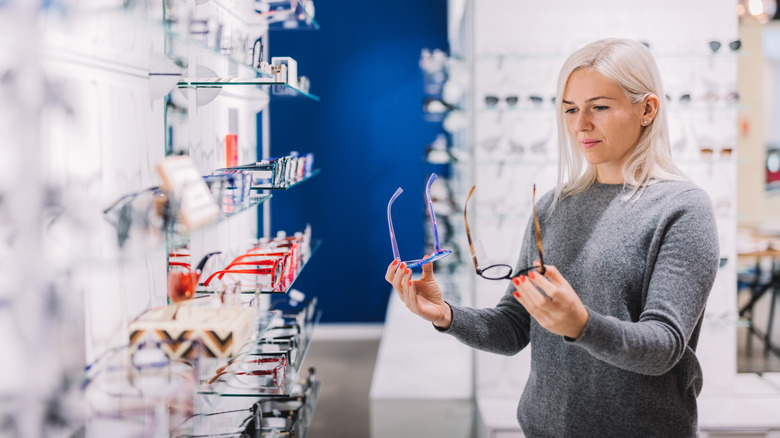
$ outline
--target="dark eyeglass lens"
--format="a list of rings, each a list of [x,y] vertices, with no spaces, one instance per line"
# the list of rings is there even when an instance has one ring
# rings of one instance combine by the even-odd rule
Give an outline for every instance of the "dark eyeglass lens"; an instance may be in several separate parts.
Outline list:
[[[516,96],[508,96],[507,98],[506,96],[506,101],[509,106],[514,106],[516,105],[518,101],[518,97]]]
[[[485,96],[485,101],[486,105],[491,106],[491,107],[497,105],[499,100],[498,97],[494,96]]]
[[[709,46],[713,53],[717,52],[720,48],[721,47],[721,43],[718,41],[710,41],[709,44]]]
[[[741,47],[741,40],[736,40],[729,43],[729,46],[732,51],[736,51],[740,49]]]
[[[679,100],[683,103],[690,102],[691,98],[691,95],[689,94],[685,94],[681,95]]]
[[[481,275],[486,278],[491,279],[501,279],[506,278],[511,275],[512,271],[511,267],[507,265],[500,264],[498,265],[493,265],[488,267],[482,271]]]
[[[543,101],[542,97],[538,96],[529,96],[529,100],[533,101],[531,102],[538,105],[542,103]]]

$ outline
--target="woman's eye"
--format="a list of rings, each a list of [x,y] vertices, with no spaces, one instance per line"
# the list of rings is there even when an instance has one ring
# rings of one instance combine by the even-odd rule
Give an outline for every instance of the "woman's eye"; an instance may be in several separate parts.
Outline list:
[[[565,113],[568,114],[572,114],[576,112],[576,108],[567,108],[569,109],[565,109]]]
[[[610,107],[606,106],[594,106],[594,109],[597,111],[603,111],[608,109]]]

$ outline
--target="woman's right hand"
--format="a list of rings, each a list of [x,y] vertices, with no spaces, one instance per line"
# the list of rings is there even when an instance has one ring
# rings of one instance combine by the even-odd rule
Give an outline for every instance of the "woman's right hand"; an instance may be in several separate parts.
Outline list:
[[[407,308],[415,314],[443,329],[449,328],[452,319],[451,308],[443,299],[441,289],[434,279],[432,262],[422,265],[422,276],[417,280],[411,280],[412,270],[406,267],[404,263],[396,259],[388,267],[385,279],[392,285]]]

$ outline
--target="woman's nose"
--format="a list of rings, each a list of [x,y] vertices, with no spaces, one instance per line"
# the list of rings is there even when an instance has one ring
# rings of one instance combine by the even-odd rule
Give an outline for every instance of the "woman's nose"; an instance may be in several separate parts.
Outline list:
[[[581,112],[577,116],[575,123],[575,129],[579,132],[583,132],[588,131],[592,129],[592,124],[589,117]]]

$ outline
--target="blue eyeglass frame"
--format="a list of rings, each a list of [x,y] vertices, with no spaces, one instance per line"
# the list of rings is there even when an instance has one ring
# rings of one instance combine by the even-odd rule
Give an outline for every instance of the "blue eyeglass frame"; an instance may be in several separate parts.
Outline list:
[[[451,254],[452,250],[441,249],[439,236],[436,218],[430,194],[430,189],[433,182],[437,177],[436,173],[432,173],[427,183],[425,192],[426,196],[433,236],[434,250],[427,258],[403,261],[408,268],[413,268],[421,266],[443,258]],[[391,208],[394,201],[404,190],[399,187],[391,198],[388,204],[387,211],[388,222],[394,260],[401,260],[399,251],[394,231],[391,214]]]

